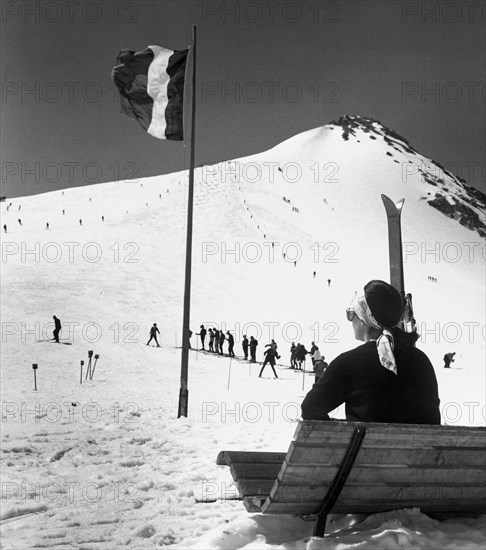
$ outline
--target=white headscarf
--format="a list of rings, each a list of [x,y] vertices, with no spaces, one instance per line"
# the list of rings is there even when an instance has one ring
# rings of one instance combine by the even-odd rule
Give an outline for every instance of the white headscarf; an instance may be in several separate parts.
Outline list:
[[[362,295],[355,294],[352,303],[352,307],[358,317],[366,324],[382,331],[382,333],[376,341],[376,344],[379,358],[381,365],[395,374],[397,374],[397,366],[393,352],[394,346],[394,339],[392,333],[377,322],[368,305],[363,291]]]

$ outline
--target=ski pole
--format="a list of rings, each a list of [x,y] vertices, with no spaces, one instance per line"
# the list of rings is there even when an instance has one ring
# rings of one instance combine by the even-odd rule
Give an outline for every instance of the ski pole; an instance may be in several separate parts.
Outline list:
[[[84,362],[82,359],[80,362],[80,384],[82,384],[83,372],[83,368]]]
[[[306,363],[306,359],[304,359],[304,362],[302,370],[303,375],[302,376],[302,390],[304,390],[305,384],[305,375],[306,369],[305,371]]]
[[[95,354],[94,357],[94,362],[92,370],[90,373],[90,380],[92,380],[94,375],[95,369],[97,363],[98,357],[99,359],[99,354]]]
[[[231,369],[232,361],[232,357],[230,357],[229,366],[228,379],[227,390],[229,390],[230,384]]]
[[[93,352],[94,351],[90,350],[88,352],[88,357],[89,359],[86,372],[85,380],[87,380],[89,375],[90,379],[91,377],[91,364]]]
[[[32,366],[34,374],[34,391],[37,391],[37,384],[36,373],[38,366],[38,364],[32,364]]]

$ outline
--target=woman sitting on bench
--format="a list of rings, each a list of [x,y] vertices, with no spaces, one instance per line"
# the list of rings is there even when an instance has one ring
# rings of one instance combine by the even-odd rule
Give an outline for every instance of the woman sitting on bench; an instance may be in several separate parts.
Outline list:
[[[402,317],[403,304],[400,294],[395,288],[383,281],[372,280],[364,288],[364,292],[354,297],[350,308],[346,310],[347,319],[352,322],[355,338],[366,343],[342,354],[332,361],[318,382],[314,384],[302,403],[302,416],[304,420],[330,420],[329,413],[345,402],[346,421],[421,424],[440,424],[438,385],[433,367],[427,356],[413,345],[418,337],[417,332],[407,333],[397,327]]]

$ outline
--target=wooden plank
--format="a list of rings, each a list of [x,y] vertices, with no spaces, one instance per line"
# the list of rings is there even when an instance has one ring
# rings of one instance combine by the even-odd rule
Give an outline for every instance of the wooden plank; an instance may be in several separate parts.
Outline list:
[[[486,501],[486,485],[479,486],[475,484],[449,485],[443,484],[438,485],[432,484],[417,484],[408,486],[387,484],[375,486],[371,489],[369,484],[345,484],[338,501],[341,504],[357,501],[377,501],[396,502],[401,505],[403,500],[416,500],[418,507],[423,505],[420,503],[439,504],[443,499],[460,504],[468,500],[470,504],[476,501]],[[280,483],[271,490],[270,497],[271,502],[291,503],[320,502],[327,496],[327,487],[319,486],[312,487],[299,485],[288,485]]]
[[[303,431],[310,430],[316,432],[324,432],[328,433],[337,432],[341,432],[346,429],[353,430],[355,426],[362,425],[372,432],[377,431],[383,433],[399,433],[418,434],[424,436],[442,434],[446,433],[451,434],[457,434],[461,435],[479,433],[486,434],[486,427],[480,426],[453,426],[443,425],[411,424],[385,423],[361,422],[333,421],[302,420],[297,424],[295,435]]]
[[[474,435],[470,434],[465,435],[445,434],[435,437],[425,437],[418,434],[394,433],[380,433],[374,432],[366,435],[365,442],[366,447],[408,448],[420,450],[426,448],[454,448],[466,450],[470,448],[477,449],[482,449],[486,448],[486,438],[481,434]],[[335,433],[327,434],[324,432],[317,432],[300,437],[296,441],[300,444],[304,444],[308,446],[324,447],[328,446],[337,447],[345,446],[347,441],[351,439],[352,431],[347,431],[340,434]]]
[[[265,498],[269,495],[272,488],[275,482],[275,477],[270,479],[241,479],[237,481],[237,488],[240,496],[243,498],[250,496],[264,496]]]
[[[350,514],[355,513],[370,514],[408,508],[417,507],[417,502],[413,499],[408,500],[404,499],[400,503],[394,502],[381,501],[376,502],[370,501],[347,502],[343,505],[338,502],[331,513],[336,514]],[[445,500],[438,503],[432,508],[428,507],[426,503],[420,506],[421,512],[428,514],[451,514],[456,515],[459,513],[470,516],[475,516],[486,512],[486,499],[481,502],[477,500],[472,507],[468,502],[449,501]],[[260,511],[264,513],[274,514],[303,515],[314,514],[318,510],[320,503],[272,503],[269,508],[266,501]]]
[[[234,462],[255,463],[282,463],[287,453],[259,452],[233,451],[221,451],[218,455],[216,463],[218,465],[230,466],[229,465]]]
[[[389,483],[407,485],[429,483],[464,484],[473,483],[486,485],[486,468],[434,468],[412,467],[400,465],[383,465],[378,463],[364,466],[355,464],[346,482],[346,486],[355,483],[368,483],[371,494],[375,486]],[[299,484],[303,486],[328,486],[332,483],[340,465],[328,466],[310,466],[300,465],[294,466],[293,462],[279,472],[279,482],[292,485]]]
[[[360,464],[396,464],[422,466],[467,467],[486,467],[486,449],[464,451],[466,450],[452,447],[442,448],[426,448],[420,449],[368,447],[366,438],[356,460],[355,467]],[[303,464],[312,465],[326,465],[335,466],[340,464],[345,452],[345,447],[332,448],[326,447],[303,446],[296,442],[292,442],[287,456],[288,461],[295,465]]]
[[[429,447],[433,448],[442,447],[472,447],[481,448],[486,447],[486,428],[478,427],[469,427],[414,425],[363,423],[367,428],[367,434],[364,442],[365,446],[420,448]],[[339,445],[350,439],[355,426],[361,423],[341,422],[303,421],[298,424],[293,440],[300,442],[317,446],[333,445]]]
[[[276,479],[281,468],[281,463],[231,463],[230,470],[234,480],[238,482],[241,478],[260,479]]]

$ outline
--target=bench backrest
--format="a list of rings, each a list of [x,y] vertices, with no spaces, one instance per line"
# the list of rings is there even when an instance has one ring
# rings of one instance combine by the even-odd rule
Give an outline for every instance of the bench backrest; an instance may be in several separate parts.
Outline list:
[[[271,513],[314,514],[325,498],[345,455],[356,426],[366,426],[366,433],[350,474],[337,501],[332,509],[332,513],[370,513],[417,506],[424,512],[460,512],[469,513],[486,512],[486,428],[444,426],[310,421],[301,421],[275,481],[265,501],[261,500],[261,511]]]

